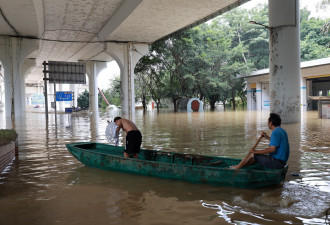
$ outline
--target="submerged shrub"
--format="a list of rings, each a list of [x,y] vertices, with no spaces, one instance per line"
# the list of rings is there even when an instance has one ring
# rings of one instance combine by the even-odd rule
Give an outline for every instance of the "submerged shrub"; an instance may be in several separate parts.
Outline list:
[[[8,144],[12,141],[15,141],[18,135],[15,130],[4,129],[0,129],[0,146],[3,146]]]

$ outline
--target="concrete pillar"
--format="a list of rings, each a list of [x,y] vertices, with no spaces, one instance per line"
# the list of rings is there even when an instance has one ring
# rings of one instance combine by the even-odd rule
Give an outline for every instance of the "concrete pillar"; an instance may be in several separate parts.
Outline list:
[[[27,76],[36,65],[36,60],[34,59],[26,59],[23,64],[22,67],[22,73],[24,80],[23,78],[22,87],[23,91],[22,92],[22,99],[26,99],[25,88],[25,79]],[[25,100],[22,107],[23,111],[26,111],[26,106],[27,102]],[[29,105],[31,105],[31,95],[29,98]]]
[[[312,110],[313,108],[312,100],[308,99],[309,96],[313,96],[313,84],[312,80],[307,80],[306,83],[306,93],[307,97],[306,95],[307,99],[307,110]]]
[[[77,107],[77,105],[78,91],[77,84],[70,84],[70,90],[71,92],[72,90],[74,97],[72,104],[74,107]]]
[[[262,83],[258,82],[256,84],[256,110],[262,110]]]
[[[134,70],[135,66],[141,57],[148,53],[148,44],[134,43],[119,44],[115,43],[108,43],[105,50],[111,57],[115,59],[118,64],[120,68],[121,88],[121,105],[122,115],[134,121],[135,119],[135,98],[134,77]]]
[[[24,92],[25,94],[24,78],[22,74],[22,66],[26,58],[32,53],[38,49],[38,41],[25,39],[4,37],[0,37],[0,60],[2,63],[4,68],[5,98],[5,111],[6,117],[22,117],[25,103],[25,99]]]
[[[38,86],[37,93],[40,94],[42,93],[41,87],[44,85],[40,83],[43,81],[39,82],[38,81]]]
[[[247,109],[248,111],[253,110],[252,107],[252,97],[253,93],[251,87],[251,86],[248,82],[247,84]]]
[[[1,90],[4,90],[4,86],[3,85],[4,81],[1,75],[0,77],[0,112],[4,111],[3,110],[2,107],[3,109],[4,102],[3,95],[3,91]],[[1,65],[0,69],[0,73],[3,74],[3,69]]]
[[[283,123],[293,123],[300,122],[300,61],[299,20],[299,0],[269,0],[269,13],[270,39],[269,43],[270,55],[270,99],[271,111],[280,115]]]
[[[98,93],[97,82],[97,78],[100,72],[107,67],[106,62],[93,61],[89,61],[87,62],[86,63],[86,72],[88,76],[89,80],[89,111],[94,114],[98,115]]]
[[[262,92],[262,98],[261,96],[262,102],[262,110],[268,110],[270,109],[270,105],[269,90],[269,84],[267,83],[262,83],[262,88],[261,86]]]
[[[28,105],[32,105],[32,100],[31,95],[28,95]]]
[[[51,106],[52,104],[50,103],[55,102],[56,95],[54,93],[54,85],[56,84],[52,83],[49,83],[47,86],[47,92],[48,110],[50,111],[54,111],[54,110]]]
[[[301,81],[301,106],[303,110],[306,110],[307,108],[307,82],[306,78],[303,78],[302,76]]]
[[[65,101],[58,101],[57,104],[57,112],[64,112],[65,110]],[[60,91],[66,91],[63,86],[63,84],[57,84],[56,91],[57,92]],[[56,95],[56,94],[55,92],[55,97]]]

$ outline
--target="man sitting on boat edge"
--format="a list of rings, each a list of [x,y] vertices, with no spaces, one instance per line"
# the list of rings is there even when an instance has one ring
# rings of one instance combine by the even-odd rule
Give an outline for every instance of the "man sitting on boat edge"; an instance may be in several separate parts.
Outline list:
[[[239,169],[245,166],[253,165],[256,162],[265,167],[272,169],[279,169],[283,168],[286,164],[288,160],[290,152],[288,137],[286,131],[280,127],[281,123],[281,119],[279,115],[274,113],[270,113],[270,116],[268,120],[268,126],[272,133],[270,138],[264,131],[260,135],[270,141],[269,147],[263,150],[255,150],[254,148],[250,149],[250,153],[247,159],[243,159],[239,164],[235,166],[231,166],[230,168],[235,169]]]
[[[127,133],[126,140],[126,147],[124,151],[124,157],[129,158],[130,154],[133,154],[133,158],[137,159],[140,148],[142,141],[142,137],[141,133],[133,122],[127,119],[126,119],[119,117],[115,117],[114,119],[114,123],[118,126],[115,132],[119,132],[121,128],[122,129]]]

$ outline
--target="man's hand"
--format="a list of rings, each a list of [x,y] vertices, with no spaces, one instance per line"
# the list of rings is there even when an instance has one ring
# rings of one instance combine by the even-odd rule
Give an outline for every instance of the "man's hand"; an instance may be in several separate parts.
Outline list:
[[[268,140],[271,138],[267,135],[267,133],[263,131],[261,132],[261,136],[262,136]]]

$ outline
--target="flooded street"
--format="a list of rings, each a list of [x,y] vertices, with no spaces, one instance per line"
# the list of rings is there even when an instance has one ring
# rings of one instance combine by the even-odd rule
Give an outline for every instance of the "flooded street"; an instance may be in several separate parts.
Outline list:
[[[218,224],[325,224],[325,212],[330,206],[330,120],[317,118],[317,112],[302,112],[302,124],[282,124],[289,136],[291,152],[289,160],[289,170],[283,185],[260,189],[243,189],[186,183],[182,181],[171,180],[107,171],[86,167],[79,162],[67,151],[65,144],[74,142],[91,141],[107,143],[105,136],[106,121],[114,118],[120,111],[102,113],[97,117],[81,112],[77,115],[58,114],[56,125],[54,115],[50,113],[48,125],[43,112],[30,112],[20,121],[15,121],[15,128],[18,132],[19,156],[1,175],[0,184],[0,225],[17,225],[24,224],[43,225],[64,224],[71,225],[110,224]],[[251,147],[256,143],[261,131],[265,131],[270,134],[267,124],[269,112],[256,112],[238,111],[234,112],[174,113],[170,111],[163,111],[158,114],[154,111],[149,111],[145,114],[137,109],[135,122],[143,135],[142,147],[148,149],[237,158],[243,158]],[[6,121],[3,111],[0,115],[0,129],[12,128],[11,122]],[[268,147],[268,141],[262,140],[256,149]],[[121,146],[123,137],[121,133]]]

